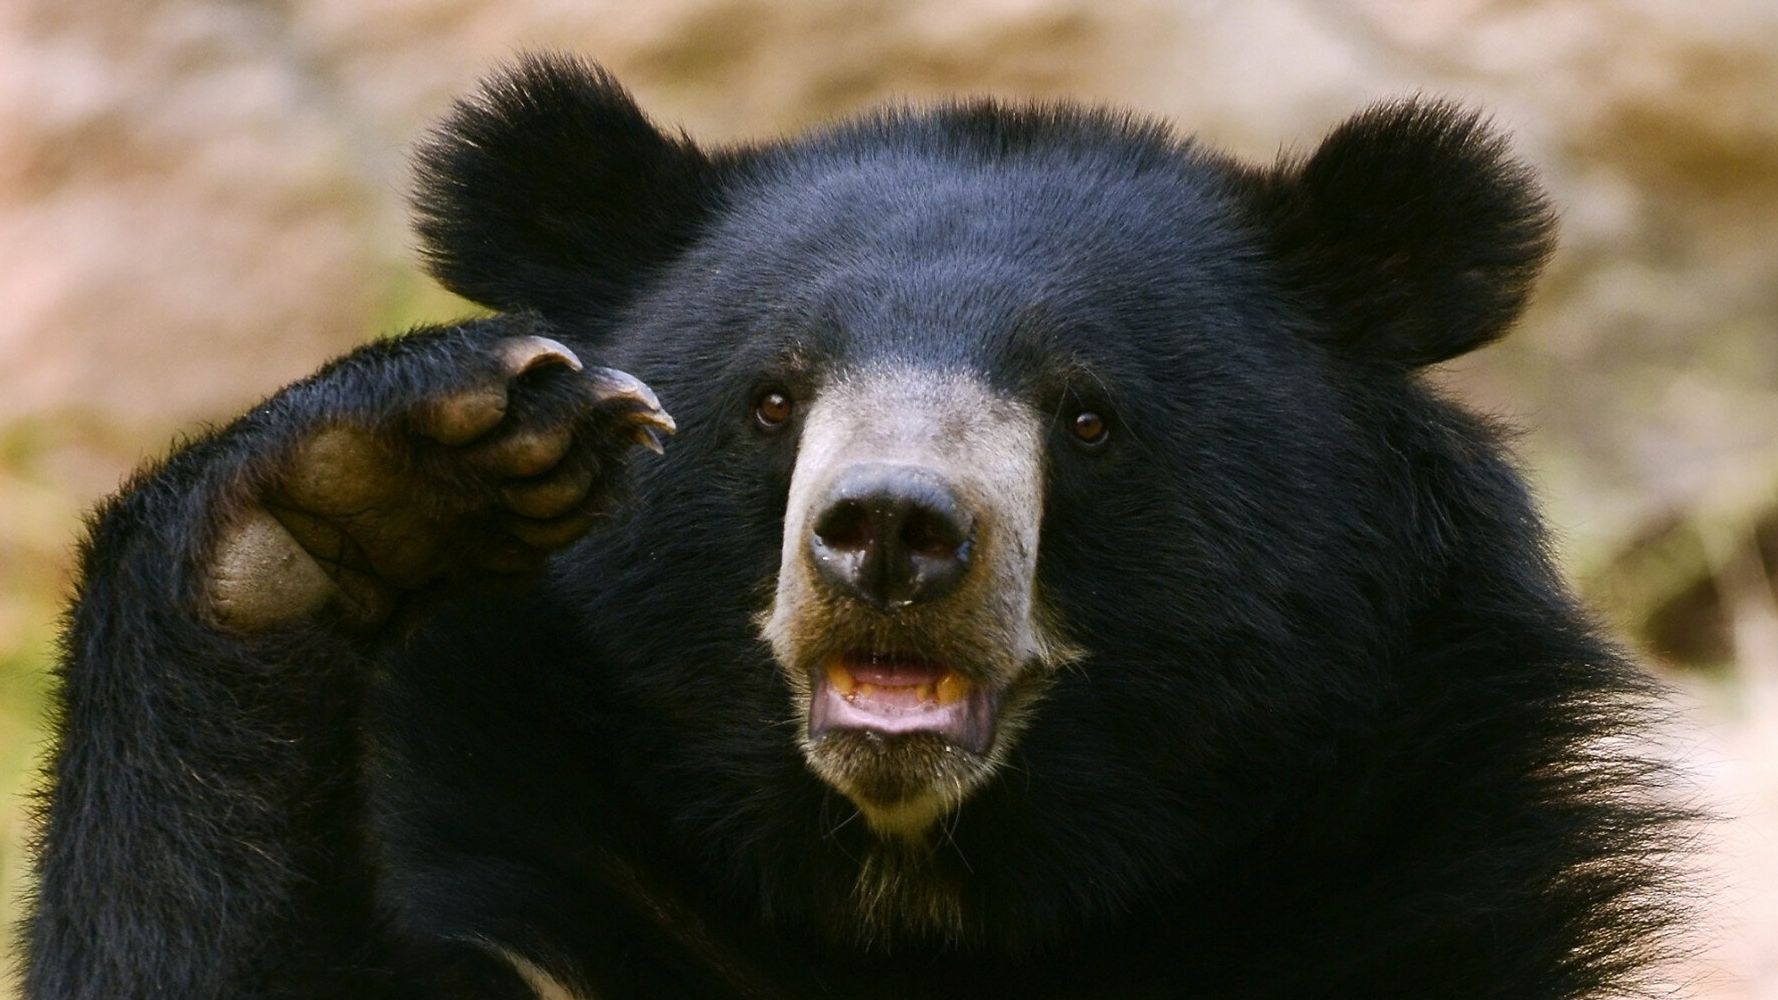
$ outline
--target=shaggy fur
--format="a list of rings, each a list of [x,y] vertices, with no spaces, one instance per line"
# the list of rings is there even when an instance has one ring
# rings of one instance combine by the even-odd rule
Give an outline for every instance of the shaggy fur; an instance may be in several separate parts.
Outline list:
[[[1662,862],[1675,815],[1647,795],[1660,776],[1636,751],[1647,684],[1577,606],[1551,564],[1535,510],[1495,428],[1436,395],[1416,370],[1499,337],[1518,313],[1550,244],[1550,214],[1531,179],[1472,114],[1431,102],[1384,105],[1353,118],[1304,161],[1243,166],[1138,118],[1065,106],[971,104],[878,113],[783,143],[709,153],[655,130],[605,74],[569,59],[526,59],[458,108],[421,155],[420,229],[440,280],[506,315],[364,348],[139,475],[95,515],[62,658],[59,730],[28,935],[26,989],[31,997],[528,997],[525,975],[600,997],[1588,997],[1632,989],[1669,916]],[[750,410],[762,386],[810,399],[836,377],[885,361],[966,376],[1057,421],[1049,435],[1036,596],[1078,658],[1059,671],[999,769],[922,843],[880,839],[802,760],[788,686],[755,622],[772,597],[797,434],[759,435]],[[296,438],[329,419],[382,420],[484,339],[537,329],[652,386],[682,428],[664,458],[631,462],[627,502],[536,575],[498,588],[453,574],[370,634],[329,617],[259,635],[232,634],[203,613],[207,552]],[[1064,417],[1084,405],[1107,416],[1114,436],[1101,452],[1070,447]]]

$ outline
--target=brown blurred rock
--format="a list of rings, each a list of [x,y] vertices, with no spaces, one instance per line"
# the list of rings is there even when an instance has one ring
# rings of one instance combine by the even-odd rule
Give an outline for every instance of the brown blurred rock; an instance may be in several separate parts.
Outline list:
[[[374,195],[355,171],[331,106],[284,44],[278,18],[262,8],[165,2],[104,8],[37,2],[0,41],[6,96],[0,103],[0,250],[0,350],[8,360],[0,377],[0,420],[86,408],[121,422],[167,425],[219,413],[312,366],[317,357],[363,336],[383,283],[364,232]]]

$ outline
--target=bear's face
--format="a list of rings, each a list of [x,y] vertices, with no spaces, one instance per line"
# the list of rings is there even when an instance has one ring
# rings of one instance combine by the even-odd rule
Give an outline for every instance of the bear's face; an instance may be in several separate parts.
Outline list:
[[[422,158],[421,226],[436,273],[456,291],[496,308],[540,311],[575,345],[650,382],[682,428],[664,460],[638,468],[639,511],[623,529],[594,537],[561,579],[596,614],[585,628],[634,715],[632,758],[670,788],[678,825],[702,844],[725,843],[820,899],[852,897],[868,935],[889,928],[1018,930],[1021,880],[1068,886],[1060,910],[1080,919],[1160,871],[1192,871],[1295,793],[1305,735],[1363,723],[1390,642],[1437,559],[1439,505],[1387,428],[1424,399],[1412,372],[1497,337],[1517,312],[1547,248],[1550,221],[1535,188],[1475,119],[1442,106],[1392,105],[1353,118],[1305,161],[1251,169],[1173,138],[1161,127],[1108,114],[974,105],[874,117],[781,145],[708,154],[656,131],[608,77],[570,61],[528,61],[460,109]],[[838,791],[865,815],[885,853],[858,859],[838,837],[823,788]],[[915,849],[939,821],[972,875],[945,882],[940,861]],[[1091,882],[1050,877],[1079,856],[1085,830],[1099,859]]]
[[[790,692],[800,746],[811,769],[852,801],[878,832],[916,838],[1005,764],[1059,671],[1086,658],[1073,636],[1084,621],[1164,620],[1191,589],[1140,587],[1190,565],[1256,561],[1238,550],[1260,542],[1307,554],[1339,544],[1273,515],[1311,503],[1317,476],[1341,451],[1335,402],[1250,265],[1259,247],[1230,217],[1223,179],[1209,162],[1129,163],[1120,150],[1060,150],[1016,163],[887,148],[839,164],[818,158],[760,164],[730,188],[733,205],[636,305],[617,337],[620,357],[674,399],[702,394],[727,401],[720,412],[692,411],[664,471],[679,485],[652,498],[726,489],[729,476],[754,479],[776,521],[776,552],[750,552],[750,576],[774,583],[757,620]],[[1059,603],[1049,577],[1107,580],[1111,593]],[[1282,502],[1249,514],[1228,507],[1268,490]],[[1214,524],[1242,524],[1236,538],[1211,537]],[[1233,573],[1204,570],[1198,578],[1226,587]],[[1227,438],[1253,442],[1230,453]]]

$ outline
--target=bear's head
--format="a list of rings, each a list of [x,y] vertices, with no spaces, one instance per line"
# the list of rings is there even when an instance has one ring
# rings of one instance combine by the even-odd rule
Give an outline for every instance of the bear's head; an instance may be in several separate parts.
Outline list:
[[[1519,312],[1550,246],[1551,217],[1535,185],[1476,116],[1440,103],[1388,103],[1351,118],[1305,159],[1247,167],[1139,118],[1081,108],[973,103],[885,111],[781,143],[707,151],[650,123],[602,71],[564,58],[525,59],[459,108],[421,155],[420,228],[433,271],[454,291],[494,309],[537,312],[591,360],[629,370],[651,384],[683,429],[663,460],[638,466],[635,513],[566,559],[556,579],[578,609],[612,724],[634,726],[623,768],[691,841],[709,844],[739,894],[792,896],[785,884],[848,899],[870,932],[1055,928],[1110,908],[1156,879],[1188,876],[1310,796],[1342,750],[1375,735],[1401,688],[1403,642],[1434,609],[1456,562],[1470,483],[1516,511],[1515,481],[1467,418],[1419,385],[1417,370],[1490,342]],[[1093,879],[1065,877],[1082,855],[1093,854]],[[848,801],[867,821],[844,833]]]

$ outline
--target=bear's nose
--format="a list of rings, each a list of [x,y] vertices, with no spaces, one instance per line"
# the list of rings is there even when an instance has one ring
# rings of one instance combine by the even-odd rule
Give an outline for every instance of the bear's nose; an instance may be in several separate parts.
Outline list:
[[[932,469],[902,464],[860,463],[845,470],[832,484],[813,518],[809,553],[822,578],[839,590],[883,611],[937,598],[952,590],[965,574],[970,554],[972,519],[947,479]]]

